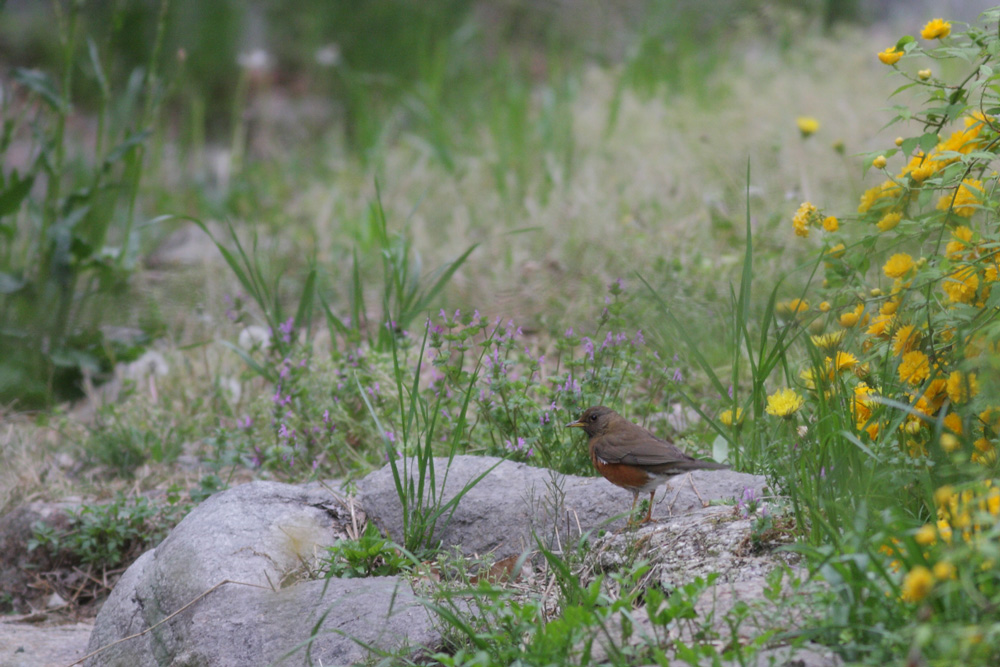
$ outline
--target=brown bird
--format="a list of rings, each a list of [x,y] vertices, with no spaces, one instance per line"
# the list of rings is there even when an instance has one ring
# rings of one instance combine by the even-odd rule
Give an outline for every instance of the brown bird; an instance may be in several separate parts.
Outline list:
[[[632,507],[633,512],[640,493],[650,492],[649,512],[641,523],[650,523],[653,500],[657,487],[673,476],[700,469],[724,469],[730,467],[719,463],[696,459],[686,454],[673,444],[657,437],[644,428],[627,420],[609,408],[602,406],[589,407],[575,422],[567,424],[568,428],[581,427],[588,436],[591,459],[598,472],[610,482],[632,492],[634,497]]]

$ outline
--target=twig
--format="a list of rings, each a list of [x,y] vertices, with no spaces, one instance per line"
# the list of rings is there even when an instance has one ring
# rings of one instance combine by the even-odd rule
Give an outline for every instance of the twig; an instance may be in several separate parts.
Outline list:
[[[689,472],[687,476],[690,484],[695,494],[698,498],[702,505],[702,507],[707,507],[708,505],[701,496],[693,481],[692,473]]]

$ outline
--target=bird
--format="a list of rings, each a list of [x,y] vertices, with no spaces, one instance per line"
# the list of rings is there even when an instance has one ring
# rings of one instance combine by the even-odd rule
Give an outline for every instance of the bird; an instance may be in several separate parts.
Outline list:
[[[672,443],[657,437],[646,429],[629,421],[610,408],[603,406],[594,406],[586,409],[576,421],[566,424],[566,428],[582,428],[589,438],[589,450],[593,464],[599,473],[610,482],[633,493],[633,502],[630,514],[634,511],[640,493],[648,492],[650,496],[649,510],[640,524],[651,523],[653,502],[657,487],[673,476],[696,470],[709,470],[728,469],[728,465],[697,459],[688,455]]]

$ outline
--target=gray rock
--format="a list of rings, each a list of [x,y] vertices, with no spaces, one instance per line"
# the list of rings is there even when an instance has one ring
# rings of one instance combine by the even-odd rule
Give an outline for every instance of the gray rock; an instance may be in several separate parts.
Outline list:
[[[609,534],[596,541],[591,555],[600,571],[613,571],[637,560],[648,560],[651,568],[647,578],[655,581],[665,590],[671,590],[692,581],[698,577],[705,578],[716,572],[721,583],[761,580],[776,567],[798,563],[799,555],[788,552],[774,552],[770,548],[756,554],[750,543],[751,520],[738,517],[732,507],[710,507],[692,510],[662,523],[641,528],[637,531]]]
[[[440,507],[445,505],[483,473],[488,473],[464,495],[452,513],[443,514],[435,527],[434,536],[446,548],[456,547],[467,555],[491,553],[498,560],[536,547],[533,532],[550,548],[558,548],[575,540],[588,531],[623,528],[632,499],[631,494],[599,477],[577,477],[492,457],[456,456],[449,467],[447,458],[434,459],[437,483],[427,498],[438,498]],[[764,484],[764,477],[725,471],[698,471],[676,478],[658,490],[653,518],[665,520],[672,514],[682,514],[714,500],[726,500],[738,497],[750,486],[760,498]],[[403,513],[390,466],[386,466],[358,482],[358,501],[368,517],[396,542],[403,543]],[[418,479],[413,460],[399,460],[400,475],[405,462],[411,479]]]
[[[98,616],[87,652],[105,649],[84,664],[91,666],[200,665],[224,666],[307,663],[305,646],[311,641],[311,660],[318,665],[352,664],[370,657],[362,643],[384,650],[435,645],[441,640],[407,582],[388,577],[362,580],[302,580],[324,549],[343,536],[351,514],[325,489],[256,481],[215,495],[191,512],[158,547],[144,554],[124,574]],[[120,643],[114,642],[152,628],[149,632]]]

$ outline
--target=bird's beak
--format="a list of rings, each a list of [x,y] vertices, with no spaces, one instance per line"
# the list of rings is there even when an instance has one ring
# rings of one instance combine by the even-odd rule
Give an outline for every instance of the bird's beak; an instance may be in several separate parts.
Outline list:
[[[570,428],[577,427],[582,428],[584,427],[584,423],[579,420],[572,422],[565,425],[565,428]]]

